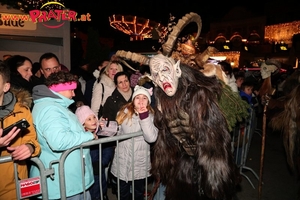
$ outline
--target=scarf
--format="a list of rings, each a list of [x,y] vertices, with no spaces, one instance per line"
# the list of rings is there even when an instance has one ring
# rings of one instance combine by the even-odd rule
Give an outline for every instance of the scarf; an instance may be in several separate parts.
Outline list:
[[[129,101],[131,97],[132,93],[132,92],[131,88],[128,92],[124,92],[118,89],[118,90],[122,96],[123,96],[126,101]]]

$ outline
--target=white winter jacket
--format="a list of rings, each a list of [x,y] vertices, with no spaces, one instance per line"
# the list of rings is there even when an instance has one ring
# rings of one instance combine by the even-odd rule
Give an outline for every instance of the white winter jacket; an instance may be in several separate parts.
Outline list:
[[[103,106],[106,100],[112,93],[116,87],[116,86],[113,80],[110,78],[104,73],[101,76],[100,82],[98,84],[98,80],[96,80],[93,86],[92,96],[91,103],[91,109],[98,117],[98,112],[101,104]],[[103,92],[101,83],[102,83],[104,87],[104,91],[103,100],[102,99],[102,94]]]
[[[134,171],[134,180],[143,179],[150,176],[150,170],[151,166],[150,157],[150,147],[149,143],[152,143],[156,141],[158,133],[158,129],[154,126],[153,121],[153,116],[150,112],[148,117],[142,120],[137,115],[133,115],[132,120],[126,120],[121,124],[119,134],[117,135],[132,133],[142,131],[144,135],[136,137],[132,142],[132,139],[121,141],[115,149],[115,155],[112,163],[111,170],[112,174],[117,178],[119,174],[119,178],[124,181],[133,181],[133,176],[132,172]],[[118,161],[120,170],[118,175]],[[134,156],[132,153],[132,148],[134,148]],[[133,161],[133,155],[135,160]],[[132,166],[132,160],[134,163]]]
[[[228,82],[227,85],[231,88],[233,92],[238,92],[237,83],[236,85],[236,80],[233,74],[232,74],[230,78],[230,75],[227,75]]]

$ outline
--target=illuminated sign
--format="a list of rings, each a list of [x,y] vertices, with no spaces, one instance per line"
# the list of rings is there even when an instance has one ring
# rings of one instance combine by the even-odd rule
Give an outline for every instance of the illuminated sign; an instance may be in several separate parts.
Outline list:
[[[37,25],[36,24],[31,22],[30,20],[30,16],[29,15],[13,14],[4,13],[0,13],[0,29],[5,29],[24,30],[36,30]]]
[[[0,28],[16,29],[31,30],[35,30],[36,28],[36,23],[42,23],[42,25],[48,28],[59,28],[63,26],[66,21],[91,21],[91,16],[89,13],[80,15],[78,18],[77,14],[78,15],[75,11],[67,9],[54,9],[48,11],[35,9],[37,10],[33,10],[29,11],[29,15],[16,14],[0,13]],[[40,9],[42,9],[46,6],[53,4],[59,5],[64,8],[66,7],[62,4],[58,2],[52,1],[53,2],[48,2],[42,5]],[[53,23],[49,24],[48,22],[51,20],[55,20],[58,24],[53,25]],[[25,26],[26,23],[26,28]]]

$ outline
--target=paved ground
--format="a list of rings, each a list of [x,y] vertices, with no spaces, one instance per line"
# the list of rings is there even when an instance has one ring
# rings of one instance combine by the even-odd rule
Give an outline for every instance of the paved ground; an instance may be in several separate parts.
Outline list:
[[[261,188],[261,200],[296,200],[297,188],[297,184],[299,188],[299,184],[296,179],[296,175],[292,173],[287,165],[285,153],[282,141],[282,137],[280,133],[276,132],[273,132],[269,130],[266,135],[265,149],[263,171],[263,184]],[[246,178],[243,178],[241,185],[237,194],[238,200],[255,200],[259,199],[259,182],[250,170],[243,170],[243,171],[254,185],[255,189],[254,189]],[[247,159],[246,166],[252,169],[259,177],[260,168],[260,164],[262,137],[258,134],[254,134],[252,140]]]
[[[263,182],[261,189],[261,198],[259,198],[259,180],[255,176],[250,170],[244,170],[242,171],[249,179],[255,188],[253,188],[248,180],[243,176],[242,181],[238,188],[236,200],[296,200],[297,187],[299,187],[299,184],[296,179],[296,175],[291,173],[287,165],[284,148],[283,147],[282,138],[280,133],[268,130],[266,135],[265,152],[264,157],[263,174],[262,178]],[[248,167],[255,172],[259,178],[260,175],[260,162],[261,154],[262,140],[261,136],[257,133],[253,134],[253,135],[247,159],[246,163],[246,167]],[[118,200],[115,196],[109,193],[109,200]]]

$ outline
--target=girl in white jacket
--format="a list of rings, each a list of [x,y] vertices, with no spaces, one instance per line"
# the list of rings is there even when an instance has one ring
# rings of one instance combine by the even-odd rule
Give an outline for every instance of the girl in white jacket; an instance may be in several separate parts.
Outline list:
[[[112,174],[120,179],[120,199],[125,200],[130,199],[130,189],[134,180],[134,200],[144,200],[145,182],[145,178],[150,176],[150,170],[151,166],[150,161],[150,147],[149,143],[155,142],[157,138],[158,130],[153,123],[153,110],[150,105],[151,100],[149,91],[145,88],[140,86],[136,86],[132,97],[132,101],[121,108],[117,115],[116,120],[120,126],[119,135],[137,132],[143,132],[142,136],[135,137],[134,140],[130,139],[121,141],[115,150],[116,153],[114,157],[111,169]],[[134,145],[134,152],[132,152],[132,145]],[[119,166],[119,172],[117,171]]]

